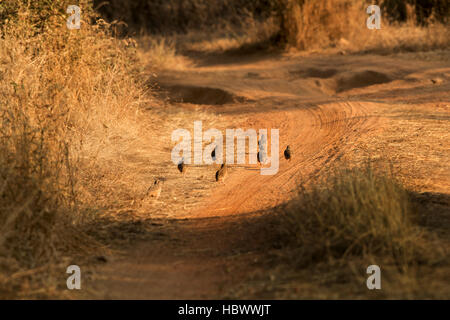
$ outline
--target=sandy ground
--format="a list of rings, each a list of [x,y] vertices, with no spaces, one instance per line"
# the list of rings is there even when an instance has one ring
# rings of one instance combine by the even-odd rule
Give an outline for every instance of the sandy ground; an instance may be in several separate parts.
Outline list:
[[[213,119],[204,123],[204,132],[209,128],[280,129],[280,170],[275,176],[261,176],[258,165],[232,165],[225,183],[215,184],[214,177],[217,166],[191,166],[185,177],[178,174],[175,167],[170,163],[169,130],[159,138],[166,141],[160,152],[167,181],[158,202],[140,214],[135,222],[144,224],[141,239],[124,248],[121,253],[107,258],[108,262],[95,268],[83,284],[93,293],[89,298],[136,299],[207,299],[236,297],[232,289],[248,279],[264,256],[255,249],[260,235],[252,227],[252,218],[288,200],[299,181],[306,182],[319,176],[340,159],[356,163],[365,161],[369,157],[388,156],[403,174],[407,187],[417,192],[448,194],[450,190],[449,150],[450,88],[450,52],[434,52],[425,54],[412,53],[387,56],[363,55],[320,55],[298,56],[256,54],[247,56],[231,55],[213,55],[196,58],[194,67],[160,73],[158,80],[161,90],[160,94],[181,110],[185,110],[184,125],[191,131],[194,120]],[[287,145],[291,146],[293,157],[290,162],[285,160],[282,153]],[[274,298],[275,294],[248,294],[249,298]],[[443,212],[440,221],[449,222],[448,211]]]

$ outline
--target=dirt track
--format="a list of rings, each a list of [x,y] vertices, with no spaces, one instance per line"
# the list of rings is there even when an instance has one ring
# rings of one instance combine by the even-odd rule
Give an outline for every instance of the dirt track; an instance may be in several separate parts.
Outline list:
[[[208,183],[213,188],[198,199],[196,205],[186,210],[180,209],[167,221],[151,229],[162,236],[138,243],[122,257],[113,259],[97,270],[91,288],[100,293],[96,298],[137,298],[142,299],[187,298],[224,298],[232,286],[244,279],[259,256],[251,250],[255,234],[244,230],[248,217],[289,200],[291,193],[300,180],[304,182],[316,177],[351,150],[355,141],[375,136],[383,127],[385,120],[382,114],[394,104],[411,105],[418,103],[443,104],[447,114],[450,97],[450,61],[424,62],[411,54],[399,57],[359,56],[320,56],[298,57],[262,56],[242,57],[208,57],[197,61],[197,66],[183,71],[166,71],[160,75],[159,81],[165,95],[180,107],[220,115],[223,127],[249,129],[275,128],[280,130],[280,170],[275,176],[261,176],[257,165],[233,166],[225,184]],[[282,153],[286,145],[290,145],[294,155],[291,162],[284,161]],[[188,175],[185,180],[180,176],[176,182],[185,186],[199,177]],[[214,170],[202,166],[202,175],[209,176]],[[164,210],[165,196],[161,196],[160,210]],[[191,122],[197,120],[193,112]]]

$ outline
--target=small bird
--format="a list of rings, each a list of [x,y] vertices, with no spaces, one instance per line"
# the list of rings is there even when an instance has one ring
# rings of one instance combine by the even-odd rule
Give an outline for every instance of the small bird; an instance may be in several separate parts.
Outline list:
[[[264,162],[265,164],[265,152],[260,150],[259,152],[258,150],[257,156],[257,160],[259,165],[263,165]]]
[[[185,174],[187,169],[187,168],[184,162],[184,157],[180,162],[177,167],[179,168],[177,169],[181,172],[179,173]]]
[[[148,197],[158,199],[161,193],[163,182],[164,181],[160,180],[156,179],[152,185],[151,185],[147,191],[147,195]]]
[[[262,165],[266,160],[266,147],[267,137],[264,135],[263,134],[258,142],[258,147],[257,160],[260,165]]]
[[[227,175],[227,166],[224,164],[222,164],[220,169],[216,172],[216,181],[219,182],[224,182],[225,179]]]
[[[290,161],[291,159],[291,152],[289,144],[284,152],[285,159]]]
[[[212,160],[215,161],[216,161],[216,153],[217,145],[212,152],[211,155]]]

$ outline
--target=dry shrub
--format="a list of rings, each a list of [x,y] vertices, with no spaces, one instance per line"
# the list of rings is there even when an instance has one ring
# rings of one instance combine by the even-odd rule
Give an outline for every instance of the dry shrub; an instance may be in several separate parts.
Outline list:
[[[298,194],[294,200],[285,206],[281,214],[281,224],[285,240],[299,250],[299,261],[306,265],[317,262],[352,257],[368,257],[375,256],[384,257],[392,261],[401,269],[406,269],[409,265],[428,261],[425,252],[426,247],[423,234],[414,223],[414,215],[408,193],[389,176],[376,174],[372,168],[368,167],[363,169],[351,169],[339,170],[312,187],[300,187]]]
[[[381,30],[371,30],[366,27],[366,21],[369,16],[366,13],[366,9],[370,3],[365,1],[333,0],[316,1],[312,0],[287,0],[283,3],[285,7],[281,15],[281,32],[282,37],[288,45],[303,50],[313,50],[334,47],[352,51],[385,50],[425,50],[449,47],[449,27],[443,19],[440,23],[430,15],[427,26],[419,26],[417,22],[416,9],[410,5],[405,5],[407,12],[406,23],[400,24],[393,20],[391,12],[382,11]]]
[[[150,65],[152,70],[163,69],[168,68],[178,70],[182,69],[189,65],[190,63],[188,59],[182,56],[177,54],[177,50],[175,44],[175,42],[168,38],[147,35],[143,35],[138,39],[139,49],[136,56],[139,58],[142,65]]]
[[[10,276],[0,276],[0,286],[9,286],[8,278],[13,279],[18,270],[34,268],[61,260],[62,256],[84,255],[94,250],[95,242],[83,235],[82,228],[86,210],[96,206],[96,195],[90,193],[87,175],[91,174],[108,154],[109,136],[124,137],[130,141],[136,137],[140,127],[136,120],[145,94],[143,83],[137,79],[134,61],[135,47],[133,41],[117,40],[111,37],[110,26],[101,20],[91,24],[96,15],[89,9],[89,1],[82,1],[83,24],[80,30],[69,30],[66,26],[66,8],[70,1],[36,1],[31,4],[27,1],[7,1],[2,4],[2,14],[9,13],[8,19],[3,20],[0,32],[0,209],[0,263],[0,272]]]
[[[364,21],[365,16],[361,14],[363,6],[354,2],[356,1],[340,0],[310,1],[304,1],[292,0],[286,2],[284,10],[281,28],[281,32],[287,43],[302,50],[307,49],[314,49],[327,47],[331,44],[336,44],[341,38],[346,37],[362,28],[354,28],[359,22]],[[357,21],[353,20],[357,17]]]
[[[423,1],[415,0],[381,0],[377,1],[355,0],[259,0],[252,1],[232,0],[209,1],[205,0],[169,0],[153,1],[141,0],[137,1],[113,0],[104,5],[102,1],[97,1],[102,15],[110,21],[126,21],[119,29],[123,35],[131,31],[143,33],[156,37],[176,37],[176,44],[186,51],[220,51],[256,45],[256,50],[263,50],[279,44],[302,50],[318,50],[332,48],[347,51],[380,51],[392,52],[392,50],[413,51],[447,48],[449,44],[449,30],[448,21],[450,5],[444,0]],[[366,8],[372,4],[380,4],[382,11],[382,30],[369,30],[366,26],[367,17]],[[180,59],[173,59],[173,49],[162,41],[151,43],[150,49],[155,50],[156,57],[165,57],[157,52],[164,48],[170,59],[155,59],[167,66],[172,61],[178,67]]]

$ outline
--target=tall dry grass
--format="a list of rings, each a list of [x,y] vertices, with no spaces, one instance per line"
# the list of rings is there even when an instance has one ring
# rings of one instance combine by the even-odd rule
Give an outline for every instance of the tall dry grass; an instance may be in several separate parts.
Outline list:
[[[440,19],[436,19],[432,13],[428,16],[418,19],[417,12],[421,12],[419,4],[415,6],[404,1],[400,1],[405,7],[405,20],[402,24],[392,17],[396,14],[387,10],[394,7],[386,1],[381,3],[382,9],[381,30],[372,30],[367,28],[366,21],[369,16],[366,12],[366,8],[372,3],[366,1],[334,0],[315,1],[311,0],[285,0],[281,12],[281,37],[289,46],[304,50],[316,50],[334,47],[351,51],[385,51],[389,52],[401,50],[414,51],[448,48],[450,41],[448,36],[450,28],[447,22],[448,18],[444,13],[440,13]],[[439,12],[443,5],[435,4],[431,12]],[[417,22],[427,22],[425,25]]]
[[[111,35],[110,26],[101,19],[97,19],[89,1],[80,1],[83,15],[81,30],[69,30],[66,26],[67,15],[65,10],[71,1],[5,1],[1,3],[1,14],[5,15],[0,28],[0,236],[0,292],[13,295],[21,291],[10,283],[11,279],[20,280],[21,270],[38,268],[62,260],[63,256],[82,256],[95,250],[96,243],[83,234],[82,225],[90,208],[100,207],[97,202],[98,194],[91,193],[89,177],[95,174],[98,167],[104,166],[110,152],[111,136],[123,138],[121,147],[126,148],[140,134],[139,113],[146,96],[146,90],[142,81],[138,80],[134,41],[116,40]]]
[[[171,63],[177,68],[181,68],[186,62],[181,61],[180,54],[198,52],[216,52],[240,50],[244,53],[248,51],[253,52],[275,47],[286,46],[290,49],[313,51],[328,49],[346,52],[363,52],[390,53],[394,51],[419,51],[448,48],[450,28],[448,24],[450,13],[450,7],[445,0],[422,1],[418,0],[379,0],[374,3],[381,5],[382,19],[382,30],[369,30],[366,26],[367,14],[365,9],[374,2],[363,0],[259,0],[255,1],[225,0],[210,2],[203,0],[138,1],[112,0],[107,3],[96,1],[102,15],[110,21],[124,21],[119,30],[121,34],[134,33],[145,34],[143,43],[150,49],[146,59],[156,56],[155,62],[169,68]]]
[[[406,271],[412,266],[422,263],[433,263],[433,259],[439,259],[442,253],[435,251],[432,244],[426,240],[425,234],[417,225],[417,218],[408,192],[390,175],[375,170],[370,166],[358,169],[340,169],[311,186],[300,186],[296,197],[284,207],[279,217],[280,222],[281,239],[298,250],[298,262],[306,267],[319,262],[348,260],[354,257],[377,257],[395,265],[401,270]]]

